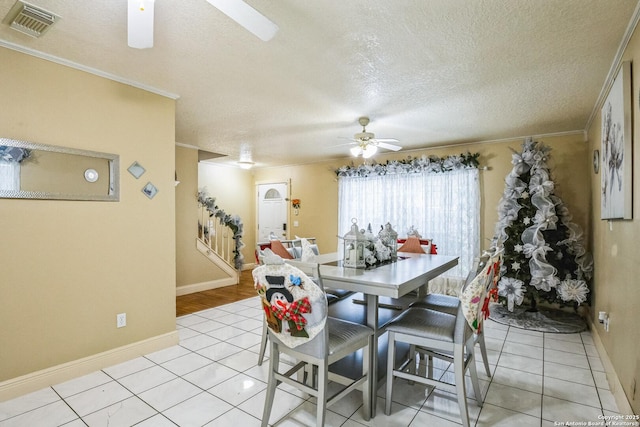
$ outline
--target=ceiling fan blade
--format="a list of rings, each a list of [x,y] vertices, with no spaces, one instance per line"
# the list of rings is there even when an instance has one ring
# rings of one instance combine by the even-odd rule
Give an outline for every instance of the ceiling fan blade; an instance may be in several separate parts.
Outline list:
[[[376,141],[381,142],[399,142],[399,140],[394,138],[375,138]]]
[[[278,26],[245,2],[241,0],[206,0],[211,4],[247,30],[255,35],[263,41],[268,41],[274,37],[279,28]]]
[[[378,147],[393,151],[398,151],[402,149],[402,147],[397,145],[385,143],[386,142],[379,142],[382,140],[377,140],[377,145]]]
[[[142,49],[153,47],[154,25],[154,0],[128,0],[128,46],[133,48]]]

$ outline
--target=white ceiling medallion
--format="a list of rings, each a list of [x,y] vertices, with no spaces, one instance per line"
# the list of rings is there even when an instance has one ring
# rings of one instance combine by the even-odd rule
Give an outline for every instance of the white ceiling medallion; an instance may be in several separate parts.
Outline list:
[[[154,4],[155,0],[128,0],[128,46],[133,48],[142,49],[153,47],[154,23]]]

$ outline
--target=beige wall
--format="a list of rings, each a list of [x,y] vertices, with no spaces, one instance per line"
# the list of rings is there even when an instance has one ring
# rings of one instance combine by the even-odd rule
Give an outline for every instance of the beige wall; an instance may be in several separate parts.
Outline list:
[[[596,330],[604,346],[625,393],[635,413],[640,413],[640,394],[636,390],[635,397],[632,391],[635,382],[640,380],[640,352],[637,347],[640,342],[640,330],[637,326],[640,303],[640,266],[637,243],[640,232],[640,160],[640,150],[638,146],[640,135],[638,100],[638,88],[640,84],[640,74],[636,65],[640,63],[640,34],[636,30],[623,56],[623,60],[633,61],[632,74],[633,136],[634,143],[633,162],[633,220],[617,221],[600,221],[601,203],[601,175],[592,172],[590,178],[592,215],[590,219],[593,232],[592,239],[595,267],[594,290],[595,299],[592,309],[592,316],[599,311],[608,311],[610,316],[610,325],[609,332],[605,332],[601,325],[597,324]],[[600,149],[601,139],[601,121],[599,113],[588,131],[589,139],[589,157],[594,149]]]
[[[198,151],[194,149],[176,146],[176,172],[180,184],[175,188],[176,230],[176,287],[179,288],[187,286],[211,282],[228,277],[226,273],[216,266],[196,249],[196,241],[198,225],[199,209],[196,195],[198,191]]]
[[[174,125],[175,101],[86,73],[0,47],[0,130],[3,137],[118,154],[120,158],[120,202],[25,200],[0,199],[0,228],[2,232],[0,290],[0,385],[7,380],[175,331],[175,272]],[[137,181],[125,169],[137,159],[148,171]],[[160,189],[152,201],[140,191],[149,180]],[[116,314],[126,312],[128,325],[116,330]]]

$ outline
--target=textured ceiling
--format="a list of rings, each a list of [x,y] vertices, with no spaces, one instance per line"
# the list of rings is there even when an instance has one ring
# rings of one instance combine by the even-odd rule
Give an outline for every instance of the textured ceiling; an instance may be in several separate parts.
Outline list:
[[[80,0],[29,0],[34,4],[58,14],[63,18],[39,40],[11,30],[5,23],[0,25],[0,46],[20,47],[86,66],[134,83],[177,95],[176,142],[227,155],[216,161],[235,162],[242,151],[248,151],[258,166],[304,163],[331,158],[343,158],[349,155],[347,138],[360,131],[357,118],[366,114],[372,120],[367,130],[382,138],[397,138],[405,150],[453,144],[585,130],[639,0],[395,0],[246,0],[281,28],[271,41],[263,42],[203,0],[155,0],[155,40],[153,49],[139,50],[127,47],[127,0],[94,1]],[[0,0],[0,19],[12,8],[15,0]]]

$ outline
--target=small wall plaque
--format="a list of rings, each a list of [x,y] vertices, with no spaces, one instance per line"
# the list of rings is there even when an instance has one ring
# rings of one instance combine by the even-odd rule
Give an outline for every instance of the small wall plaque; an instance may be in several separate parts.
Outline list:
[[[150,182],[149,182],[142,188],[142,192],[150,199],[151,199],[156,195],[159,190]]]
[[[136,161],[128,168],[129,172],[137,179],[145,173],[145,168]]]

